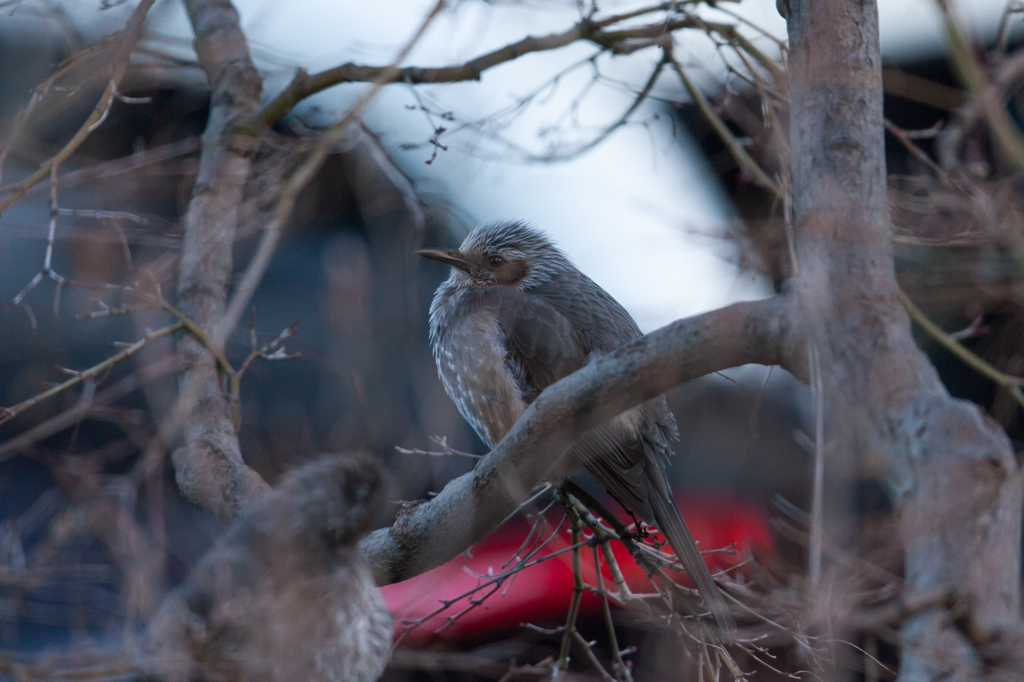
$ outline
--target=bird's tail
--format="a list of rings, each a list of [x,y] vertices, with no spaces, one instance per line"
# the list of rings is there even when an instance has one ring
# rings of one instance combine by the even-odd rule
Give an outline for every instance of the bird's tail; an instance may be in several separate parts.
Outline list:
[[[664,534],[686,572],[697,588],[706,605],[714,616],[724,635],[728,637],[735,630],[735,624],[693,538],[669,492],[660,493],[653,491],[650,501],[657,528]]]

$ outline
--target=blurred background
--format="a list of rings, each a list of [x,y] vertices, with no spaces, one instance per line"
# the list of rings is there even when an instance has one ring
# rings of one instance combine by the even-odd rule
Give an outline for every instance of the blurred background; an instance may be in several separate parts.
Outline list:
[[[284,344],[297,360],[255,363],[243,379],[241,445],[246,461],[269,481],[320,451],[370,450],[387,462],[401,500],[423,499],[472,466],[472,460],[398,453],[395,448],[435,450],[434,436],[460,451],[487,452],[444,393],[428,348],[425,321],[433,291],[448,272],[411,255],[420,246],[454,246],[480,222],[523,218],[549,233],[579,267],[625,305],[645,332],[687,315],[769,295],[785,275],[784,235],[773,198],[744,174],[669,69],[626,123],[613,129],[658,61],[650,50],[614,57],[581,42],[559,51],[530,55],[486,72],[479,82],[384,89],[363,118],[363,132],[335,152],[303,194],[253,303],[255,336],[260,346],[298,320],[298,333]],[[115,644],[192,565],[224,527],[179,499],[170,465],[138,491],[119,485],[177,395],[169,342],[155,344],[90,389],[88,408],[67,417],[84,396],[71,390],[0,426],[0,648],[31,653],[93,640]],[[944,153],[990,190],[987,215],[922,181],[923,164],[891,135],[886,139],[902,286],[946,329],[973,329],[966,343],[1011,374],[1023,367],[1012,238],[1019,226],[1019,186],[1002,181],[1005,171],[959,110],[966,100],[947,62],[938,12],[928,0],[881,2],[887,118],[902,130],[934,130],[917,143],[937,159]],[[129,283],[144,264],[159,276],[164,293],[175,291],[175,262],[208,110],[208,95],[181,3],[163,0],[154,7],[117,102],[87,141],[63,167],[52,269],[79,284]],[[808,430],[808,390],[783,371],[746,366],[681,386],[668,395],[682,435],[671,471],[683,498],[738,500],[766,523],[806,507],[811,460],[793,433]],[[300,65],[312,72],[345,62],[387,64],[432,4],[421,0],[382,3],[237,0],[267,99],[288,83]],[[16,404],[109,355],[112,342],[128,342],[168,322],[160,313],[75,318],[118,304],[117,296],[45,280],[0,314],[0,406]],[[132,2],[26,0],[0,3],[0,125],[6,139],[34,90],[64,59],[121,28],[134,6]],[[553,34],[580,20],[576,2],[457,2],[435,21],[405,63],[428,66],[460,63],[527,35]],[[758,97],[704,33],[682,33],[675,48],[721,116],[756,157],[771,168],[774,151]],[[87,116],[106,81],[85,71],[57,84],[12,141],[0,185],[18,182],[58,149]],[[0,217],[0,300],[11,303],[44,265],[50,207],[44,182]],[[111,518],[84,510],[81,500],[97,494],[138,520],[166,558],[141,597],[126,595],[126,576],[138,571],[104,527]],[[770,0],[744,0],[698,11],[709,20],[734,22],[765,53],[779,58],[786,25]],[[952,393],[978,401],[1020,439],[1017,412],[1004,394],[923,339]],[[312,97],[274,130],[281,140],[307,136],[337,120],[368,86],[348,83]],[[981,48],[996,42],[1005,2],[961,2],[963,20]],[[259,187],[250,187],[235,253],[236,271],[243,271],[268,210]],[[866,515],[886,509],[885,497],[868,465],[861,474],[859,505]],[[250,352],[250,331],[243,325],[230,340],[226,355],[237,364]],[[783,561],[802,561],[791,536],[772,540]],[[637,4],[608,0],[601,12],[624,12]],[[271,142],[256,164],[281,164]],[[958,120],[958,139],[937,135]],[[395,668],[394,680],[421,674]],[[1012,51],[1017,32],[1003,36]]]

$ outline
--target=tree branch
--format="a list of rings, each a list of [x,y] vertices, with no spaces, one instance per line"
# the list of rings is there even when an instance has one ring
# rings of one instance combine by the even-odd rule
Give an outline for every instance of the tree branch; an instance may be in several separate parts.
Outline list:
[[[543,478],[562,468],[559,462],[579,435],[613,417],[684,382],[712,372],[749,363],[778,364],[788,327],[782,300],[777,298],[750,303],[740,303],[720,310],[674,322],[601,359],[546,389],[502,440],[472,471],[450,482],[434,499],[403,511],[392,527],[375,531],[361,543],[379,585],[400,581],[434,568],[471,546],[499,525]]]
[[[673,55],[669,44],[665,49],[666,55],[670,60],[673,67],[693,101],[705,118],[712,126],[720,138],[742,169],[750,173],[759,185],[771,192],[780,199],[784,199],[784,192],[751,157],[717,114],[701,91],[694,85]]]
[[[241,129],[238,123],[251,119],[258,111],[262,82],[252,62],[237,12],[229,0],[186,0],[186,7],[195,35],[195,48],[211,87],[211,108],[203,139],[199,169],[185,222],[178,291],[180,310],[208,337],[213,337],[224,313],[238,215],[256,141],[255,133]],[[173,453],[177,483],[183,495],[195,505],[224,519],[235,518],[270,490],[260,476],[243,462],[236,433],[240,416],[236,397],[228,395],[214,357],[193,334],[183,337],[177,346],[182,365],[180,401],[185,401],[184,445]]]
[[[32,187],[51,174],[52,170],[70,156],[105,118],[116,94],[117,89],[127,70],[132,51],[141,34],[144,21],[155,0],[142,0],[133,12],[123,33],[122,41],[114,60],[114,66],[107,86],[90,115],[69,141],[52,157],[43,163],[36,172],[10,189],[10,194],[0,201],[0,214],[21,197]]]
[[[264,125],[271,126],[278,122],[300,101],[323,90],[342,83],[367,82],[421,84],[432,84],[479,80],[484,71],[531,53],[555,50],[582,40],[587,40],[607,50],[615,50],[631,41],[656,38],[682,28],[708,28],[698,17],[689,16],[616,31],[603,30],[608,26],[638,15],[666,9],[679,3],[664,3],[627,15],[615,16],[599,21],[584,19],[565,31],[540,37],[530,36],[459,65],[429,68],[411,66],[388,71],[389,67],[367,66],[349,62],[311,75],[300,69],[291,83],[262,109],[260,117]],[[733,27],[729,27],[731,31],[729,38],[735,38]]]
[[[184,323],[179,322],[149,333],[139,340],[126,347],[120,352],[85,370],[77,372],[68,380],[9,408],[0,406],[0,425],[26,410],[76,385],[95,378],[136,354],[153,341],[173,334],[185,327]],[[4,458],[0,453],[0,461]]]
[[[384,84],[388,83],[399,71],[398,67],[425,32],[428,26],[444,7],[444,0],[437,0],[412,36],[396,56],[392,64],[382,69],[370,89],[362,95],[343,117],[323,133],[318,143],[291,176],[283,189],[255,253],[234,294],[213,337],[215,343],[221,344],[237,323],[268,266],[284,226],[290,215],[300,192],[321,168],[333,146],[338,143],[376,95]]]
[[[974,370],[1008,391],[1017,403],[1024,409],[1024,394],[1021,387],[1024,383],[1024,378],[1013,376],[1001,372],[944,331],[923,313],[902,290],[898,290],[898,295],[901,303],[915,322],[945,348]]]

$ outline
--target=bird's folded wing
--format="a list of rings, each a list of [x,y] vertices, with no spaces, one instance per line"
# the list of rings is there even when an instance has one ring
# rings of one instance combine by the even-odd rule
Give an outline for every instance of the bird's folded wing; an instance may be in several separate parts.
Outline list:
[[[506,361],[520,380],[524,402],[531,403],[540,392],[553,383],[583,367],[586,362],[587,350],[568,319],[540,297],[513,288],[493,287],[486,293],[499,308],[497,317],[501,331],[505,337],[508,351]]]

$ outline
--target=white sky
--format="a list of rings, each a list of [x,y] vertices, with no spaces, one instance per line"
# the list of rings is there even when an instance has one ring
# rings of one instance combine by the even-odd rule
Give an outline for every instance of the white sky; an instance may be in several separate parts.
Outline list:
[[[419,187],[467,210],[469,226],[496,219],[527,219],[551,234],[583,270],[627,306],[645,332],[681,317],[736,301],[766,295],[764,284],[742,276],[716,253],[717,241],[700,235],[713,234],[732,217],[721,191],[681,129],[673,132],[670,120],[649,121],[663,106],[647,104],[632,117],[650,125],[624,127],[595,149],[572,161],[555,163],[511,162],[485,137],[466,134],[441,137],[449,149],[428,166],[429,148],[402,150],[402,143],[424,143],[432,134],[423,112],[406,108],[416,103],[408,87],[391,85],[377,99],[364,118]],[[268,68],[266,94],[272,96],[301,64],[313,72],[347,61],[387,64],[435,0],[348,0],[235,0],[258,61]],[[542,35],[566,29],[579,18],[574,2],[526,2],[510,3],[464,2],[437,18],[405,63],[426,66],[456,64],[527,35]],[[508,105],[552,77],[560,69],[595,52],[592,45],[576,45],[556,52],[531,55],[486,72],[481,82],[420,88],[423,97],[456,114],[456,123],[479,119]],[[938,52],[943,42],[934,0],[879,0],[883,52],[890,57]],[[590,74],[584,68],[563,78],[559,89],[501,131],[505,139],[542,154],[551,142],[537,132],[563,115]],[[630,91],[607,86],[595,88],[577,111],[582,126],[614,122],[633,99]],[[700,80],[721,80],[723,70],[706,40],[683,33],[677,51]],[[658,56],[653,49],[629,57],[598,61],[602,73],[640,87]],[[344,85],[323,93],[307,106],[306,116],[326,122],[340,114],[365,85]],[[993,31],[1004,5],[1003,0],[961,0],[960,7],[969,25],[984,35]],[[785,37],[785,26],[772,0],[744,0],[736,10],[775,36]],[[86,24],[99,20],[107,31],[121,24],[128,7],[96,14],[96,2],[76,0],[67,7]],[[191,38],[178,2],[164,0],[155,13],[161,32]],[[655,92],[682,100],[676,76],[666,71]],[[617,13],[641,3],[609,0],[600,3],[604,13]],[[564,150],[593,132],[587,128],[563,139]],[[773,44],[761,37],[758,44],[769,51]]]

